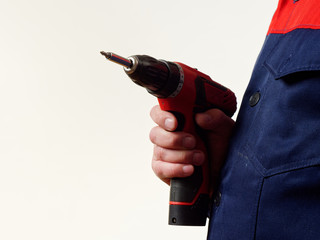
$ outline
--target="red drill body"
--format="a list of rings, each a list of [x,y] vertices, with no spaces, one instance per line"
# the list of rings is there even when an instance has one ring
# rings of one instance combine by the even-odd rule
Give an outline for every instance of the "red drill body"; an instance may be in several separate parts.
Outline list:
[[[157,60],[151,57],[144,55],[136,55],[129,58],[132,64],[131,67],[125,67],[126,74],[137,84],[146,88],[149,92],[158,98],[159,104],[162,110],[168,111],[174,114],[178,121],[178,126],[177,131],[184,131],[195,135],[197,139],[197,148],[207,154],[206,146],[201,138],[201,132],[195,124],[194,117],[196,113],[203,112],[212,108],[218,108],[231,117],[236,110],[236,99],[234,93],[230,90],[215,82],[208,76],[182,63]],[[200,167],[196,167],[193,175],[186,178],[175,178],[171,180],[170,188],[169,217],[169,225],[205,226],[206,222],[210,198],[209,187],[209,164],[207,160],[206,163]],[[100,52],[109,59],[110,53]],[[113,55],[112,61],[117,62],[116,55]],[[119,62],[125,59],[119,56]]]

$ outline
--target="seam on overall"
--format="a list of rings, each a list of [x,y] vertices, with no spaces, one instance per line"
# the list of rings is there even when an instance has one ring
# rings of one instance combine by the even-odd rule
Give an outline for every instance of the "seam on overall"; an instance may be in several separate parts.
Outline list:
[[[284,32],[287,28],[288,24],[291,19],[294,12],[297,6],[297,4],[294,4],[294,8],[293,8],[291,13],[289,17],[288,18],[287,22],[284,28]]]
[[[237,153],[239,156],[245,159],[249,162],[251,163],[251,164],[259,175],[263,177],[265,177],[267,172],[267,169],[265,169],[258,159],[252,154],[252,151],[249,151],[249,145],[246,144],[243,149],[244,151],[241,153],[239,150]]]
[[[280,71],[279,70],[279,74],[275,73],[275,80],[277,80],[287,75],[292,74],[299,72],[308,71],[319,71],[320,69],[320,65],[304,65],[306,66],[301,66],[294,68],[293,68],[289,70],[284,72]],[[290,60],[289,58],[288,60]]]
[[[274,53],[278,48],[280,44],[284,40],[286,39],[288,41],[292,38],[292,34],[283,34],[274,47],[266,57],[264,61],[263,60],[263,65],[274,77],[279,75],[278,72],[279,67],[278,66],[275,70],[274,67],[271,63],[269,65],[270,60],[274,54]],[[292,57],[292,52],[291,54],[290,52],[289,57],[285,58],[287,59],[281,63],[281,68],[283,69],[284,66],[289,63],[290,58]]]
[[[265,174],[266,170],[250,151],[250,155],[246,148],[243,148],[243,152],[238,151],[237,154],[241,157],[245,159],[251,164],[254,169],[260,176],[259,175],[258,185],[255,191],[254,200],[254,204],[251,211],[247,214],[250,214],[252,220],[251,221],[249,231],[250,235],[249,239],[255,240],[256,238],[256,234],[258,218],[259,210],[260,203],[263,186],[265,178]]]
[[[287,27],[289,23],[289,21],[290,21],[294,11],[295,11],[297,4],[295,4],[294,7],[291,12],[289,17],[288,18],[286,23],[283,29],[278,29],[274,28],[270,29],[270,32],[278,31],[282,32],[287,31]]]
[[[282,174],[288,172],[299,170],[307,168],[315,167],[320,165],[320,160],[317,156],[317,158],[306,159],[301,161],[298,161],[282,165],[278,167],[270,169],[266,171],[266,178],[273,177],[273,176]]]
[[[253,239],[256,240],[257,227],[258,223],[259,210],[261,199],[262,191],[264,183],[264,179],[266,178],[262,178],[262,179],[259,185],[260,186],[259,191],[256,207],[256,213],[255,222],[253,234]]]

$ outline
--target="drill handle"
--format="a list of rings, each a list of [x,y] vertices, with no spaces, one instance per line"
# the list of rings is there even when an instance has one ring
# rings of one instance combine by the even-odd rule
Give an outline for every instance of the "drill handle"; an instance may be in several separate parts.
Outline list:
[[[206,156],[206,162],[201,166],[196,166],[194,172],[190,177],[184,178],[172,178],[170,187],[169,225],[175,225],[200,226],[205,226],[208,213],[210,200],[210,187],[209,164],[208,155],[205,143],[201,137],[203,135],[200,129],[195,123],[194,117],[196,113],[203,112],[212,108],[217,108],[221,110],[229,116],[232,116],[236,109],[236,99],[234,93],[220,84],[215,82],[208,76],[200,72],[181,63],[178,63],[182,69],[184,74],[184,83],[181,91],[176,97],[170,98],[159,98],[159,103],[161,108],[174,114],[178,122],[178,127],[175,131],[183,131],[192,134],[196,137],[197,144],[196,148],[202,151]]]
[[[174,113],[179,122],[178,127],[184,131],[191,133],[196,137],[197,144],[196,148],[202,151],[205,155],[206,161],[202,166],[194,166],[194,172],[191,176],[184,178],[175,178],[171,179],[170,188],[169,217],[169,224],[172,225],[197,226],[205,226],[210,202],[209,187],[209,170],[206,147],[199,134],[184,128],[181,126],[186,124],[185,120],[182,120],[181,114]]]
[[[169,213],[169,224],[172,225],[197,226],[205,226],[209,207],[210,198],[209,193],[209,173],[208,160],[203,165],[194,167],[194,172],[191,176],[184,178],[175,178],[171,179],[170,188]],[[180,111],[170,110],[174,109],[172,99],[169,98],[165,99],[159,99],[160,107],[164,110],[171,112],[176,118],[178,122],[178,128],[174,131],[182,131],[187,132],[195,136],[197,144],[196,148],[205,153],[207,160],[207,153],[205,145],[198,132],[194,122],[194,114],[192,109],[179,107]]]

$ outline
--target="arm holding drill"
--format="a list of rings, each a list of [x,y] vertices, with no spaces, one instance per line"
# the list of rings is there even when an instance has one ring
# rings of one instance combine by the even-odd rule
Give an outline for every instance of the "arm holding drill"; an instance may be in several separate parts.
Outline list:
[[[212,109],[205,112],[197,114],[195,117],[196,124],[205,131],[205,139],[208,151],[208,159],[205,159],[205,154],[196,148],[196,139],[193,135],[183,132],[175,132],[177,125],[177,121],[171,113],[161,110],[159,106],[155,106],[150,113],[152,119],[158,125],[150,131],[150,140],[155,145],[152,160],[152,169],[159,178],[166,183],[170,185],[170,178],[187,177],[191,175],[194,170],[194,166],[201,166],[205,161],[209,161],[210,171],[210,192],[215,193],[220,170],[225,160],[228,149],[229,141],[234,124],[233,120],[218,109]]]
[[[170,137],[174,136],[178,139],[181,134],[188,134],[190,142],[185,150],[191,150],[196,149],[196,154],[184,151],[185,155],[189,159],[194,157],[195,162],[189,160],[191,164],[181,168],[190,173],[183,177],[174,177],[170,179],[169,224],[176,225],[205,226],[210,200],[211,189],[209,185],[213,176],[218,176],[221,166],[220,160],[211,164],[212,168],[209,167],[207,148],[205,139],[207,135],[198,127],[205,127],[207,123],[201,121],[203,117],[209,119],[214,119],[217,113],[223,121],[229,122],[230,118],[236,110],[236,99],[234,93],[227,88],[214,81],[208,76],[182,63],[159,60],[146,55],[136,55],[129,58],[125,58],[109,52],[101,52],[106,58],[123,66],[126,73],[131,79],[135,83],[147,89],[148,92],[158,98],[159,105],[162,110],[168,112],[165,114],[171,114],[169,120],[174,123]],[[163,153],[169,153],[169,151],[164,151],[166,148],[161,139],[161,134],[159,138],[152,132],[150,135],[152,140],[155,144],[155,159],[162,160],[162,163],[170,162],[169,159],[173,161],[182,161],[179,157],[174,160],[174,151],[171,151],[170,158],[163,157]],[[160,161],[153,161],[156,174],[161,175],[164,169],[155,167]],[[213,115],[199,114],[207,111],[214,108]],[[170,150],[176,150],[175,145],[168,145]],[[215,124],[208,126],[209,130],[214,130]],[[199,126],[195,123],[195,116],[199,121]],[[208,135],[210,138],[215,140],[214,135]],[[161,128],[156,128],[157,130],[161,132]],[[210,175],[209,169],[213,170]],[[162,131],[164,136],[166,131]],[[214,157],[218,153],[213,153]],[[212,154],[212,148],[209,153]],[[221,133],[224,137],[225,133]],[[170,174],[173,176],[177,174]]]

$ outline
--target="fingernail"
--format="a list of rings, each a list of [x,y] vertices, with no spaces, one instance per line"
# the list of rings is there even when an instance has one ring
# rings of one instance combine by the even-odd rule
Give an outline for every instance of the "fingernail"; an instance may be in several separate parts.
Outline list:
[[[195,143],[196,143],[194,139],[195,138],[189,137],[185,137],[183,140],[183,145],[185,148],[189,148],[191,149],[195,147]]]
[[[173,119],[169,118],[168,118],[166,119],[165,120],[165,126],[167,130],[173,130],[174,128],[174,123]]]
[[[204,160],[204,155],[200,152],[196,152],[195,154],[194,152],[193,159],[193,164],[198,166],[203,164]]]

